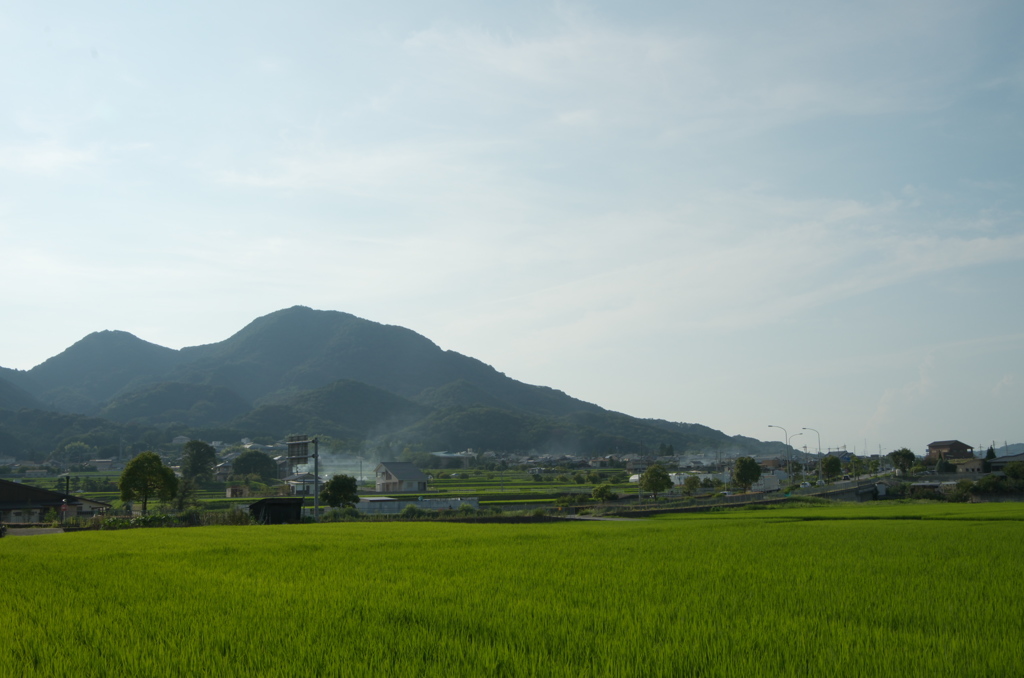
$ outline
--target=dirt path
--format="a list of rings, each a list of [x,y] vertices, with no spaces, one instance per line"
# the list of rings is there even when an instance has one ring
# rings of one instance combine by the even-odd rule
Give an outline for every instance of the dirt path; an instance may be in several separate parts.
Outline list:
[[[32,536],[48,534],[56,534],[64,532],[63,528],[9,528],[6,537],[28,536]]]

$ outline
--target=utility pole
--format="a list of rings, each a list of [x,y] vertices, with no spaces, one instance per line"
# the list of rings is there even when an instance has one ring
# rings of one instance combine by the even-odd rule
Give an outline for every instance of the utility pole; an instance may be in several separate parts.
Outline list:
[[[318,438],[309,439],[304,435],[292,435],[287,438],[289,463],[293,466],[301,464],[308,464],[308,458],[312,456],[314,463],[314,519],[319,521],[319,467]],[[314,447],[313,455],[308,455],[308,447],[311,441]]]
[[[318,522],[319,518],[319,467],[318,463],[319,459],[318,446],[318,438],[314,437],[312,442],[314,443],[314,452],[313,456],[314,462],[314,520]]]

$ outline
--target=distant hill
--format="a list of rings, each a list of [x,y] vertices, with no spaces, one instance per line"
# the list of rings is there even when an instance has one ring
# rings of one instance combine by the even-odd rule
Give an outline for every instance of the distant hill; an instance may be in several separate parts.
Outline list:
[[[429,450],[546,451],[584,455],[651,452],[670,446],[678,451],[724,450],[752,454],[770,448],[760,441],[730,436],[704,426],[634,418],[609,411],[550,388],[521,383],[475,359],[444,349],[407,328],[379,324],[337,311],[319,311],[297,306],[260,317],[224,341],[176,350],[161,347],[124,332],[95,332],[30,371],[0,370],[0,409],[43,408],[71,415],[90,415],[110,423],[98,429],[132,426],[152,440],[180,432],[216,431],[222,440],[257,435],[276,439],[294,432],[329,435],[355,448],[372,444],[392,450],[408,446]],[[81,423],[75,417],[48,423],[66,431],[76,431]],[[34,436],[21,417],[17,440]]]
[[[99,416],[121,423],[134,422],[159,426],[175,424],[193,427],[202,427],[230,421],[243,415],[250,411],[251,405],[231,390],[223,387],[172,382],[162,382],[146,386],[114,399],[99,412]]]
[[[222,385],[253,401],[272,396],[275,392],[318,388],[339,380],[359,381],[414,400],[428,389],[437,389],[460,381],[477,388],[479,394],[495,399],[507,407],[545,414],[563,414],[582,409],[600,411],[599,407],[573,398],[552,389],[524,384],[509,378],[482,362],[451,351],[444,351],[423,336],[404,328],[376,323],[344,313],[294,307],[259,318],[225,341],[209,345],[182,349],[183,363],[171,374],[180,380]]]
[[[95,448],[99,457],[116,457],[123,447],[125,454],[131,454],[151,449],[165,441],[165,433],[152,427],[135,424],[117,424],[105,419],[49,411],[24,409],[15,411],[0,408],[0,453],[20,459],[41,461],[70,442],[81,441]]]
[[[29,389],[40,400],[56,410],[83,414],[97,411],[98,406],[126,390],[166,374],[181,359],[180,352],[144,341],[127,332],[117,331],[103,331],[90,334],[61,353],[28,371],[23,388]]]
[[[32,409],[42,409],[42,404],[28,392],[12,383],[4,378],[0,378],[0,409],[17,410],[25,408]]]
[[[255,434],[280,435],[279,431],[314,431],[337,438],[360,440],[403,428],[429,414],[429,409],[392,393],[360,382],[341,380],[318,389],[300,392],[278,403],[259,406],[231,424],[235,427]]]
[[[1024,453],[1024,443],[1016,443],[1002,446],[995,449],[996,455],[999,456],[1010,456]],[[985,450],[982,450],[980,455],[984,456]]]

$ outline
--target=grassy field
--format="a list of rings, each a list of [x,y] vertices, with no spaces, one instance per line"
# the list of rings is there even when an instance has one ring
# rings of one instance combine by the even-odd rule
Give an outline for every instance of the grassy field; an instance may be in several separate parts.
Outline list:
[[[1019,593],[1024,567],[1024,509],[1022,505],[881,504],[732,511],[621,522],[578,521],[550,524],[351,523],[296,526],[128,530],[0,539],[0,628],[4,629],[0,676],[297,676],[1024,676],[1024,597]]]

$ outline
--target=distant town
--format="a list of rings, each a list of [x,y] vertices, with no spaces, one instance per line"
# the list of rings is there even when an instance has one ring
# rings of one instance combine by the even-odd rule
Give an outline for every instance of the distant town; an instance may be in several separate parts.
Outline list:
[[[469,449],[457,452],[408,453],[397,459],[375,459],[337,452],[307,435],[294,435],[278,441],[260,443],[247,438],[231,443],[177,436],[148,454],[174,479],[174,491],[142,499],[126,490],[132,459],[90,457],[91,448],[78,442],[67,446],[46,463],[26,462],[0,455],[0,523],[23,524],[86,525],[156,513],[164,516],[232,513],[259,522],[284,522],[376,516],[525,515],[536,517],[682,510],[777,501],[781,498],[806,497],[864,501],[910,498],[975,502],[1023,500],[1024,452],[1000,455],[994,446],[979,452],[959,440],[933,441],[918,455],[907,449],[861,457],[846,450],[830,450],[818,455],[793,449],[789,455],[758,458],[720,454],[679,454],[664,444],[652,454],[612,454],[590,458],[544,454],[511,454]],[[351,478],[354,500],[343,506],[323,493],[334,478]]]

